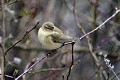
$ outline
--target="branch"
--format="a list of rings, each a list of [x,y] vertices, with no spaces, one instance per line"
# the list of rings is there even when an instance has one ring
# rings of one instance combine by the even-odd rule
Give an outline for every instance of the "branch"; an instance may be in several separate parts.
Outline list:
[[[25,71],[20,75],[16,78],[14,79],[17,80],[27,73],[28,72],[36,65],[47,57],[46,55],[45,57],[44,57],[41,59],[37,61],[33,64],[27,69],[25,70],[27,71]]]
[[[22,38],[18,41],[15,43],[9,48],[5,51],[5,56],[12,48],[23,40],[24,40],[27,35],[33,30],[36,28],[40,21],[38,22],[37,23],[33,28],[28,31],[26,31],[26,32]]]
[[[71,64],[68,64],[68,65],[61,68],[55,68],[43,69],[39,70],[35,72],[32,72],[30,76],[28,76],[30,77],[25,80],[28,80],[33,76],[38,73],[48,71],[60,71],[64,70],[68,68],[70,68]],[[44,78],[46,77],[48,80],[50,76],[51,78],[52,75],[56,75],[51,73],[47,75],[46,76],[39,80],[45,80],[43,79],[47,80]],[[72,69],[74,69],[72,68],[80,62],[80,60],[79,60],[73,64],[71,68]],[[66,76],[65,77],[65,73],[63,73],[62,78],[63,76],[62,80],[64,80]]]
[[[14,79],[14,77],[12,76],[6,75],[4,76],[12,79]],[[1,73],[0,75],[2,75]]]
[[[115,74],[117,75],[115,75],[109,80],[115,80],[113,79],[117,77],[115,76],[118,75],[119,77],[120,73],[119,71],[118,73]],[[118,78],[118,80],[119,80],[119,79]]]
[[[71,73],[72,68],[74,64],[74,57],[73,53],[74,49],[74,44],[76,43],[72,43],[72,61],[70,66],[69,69],[67,77],[67,80],[69,80],[69,77]]]
[[[117,15],[120,11],[120,9],[117,9],[116,7],[116,12],[111,16],[107,19],[101,24],[97,27],[91,31],[87,33],[83,31],[84,35],[81,37],[75,40],[75,41],[64,43],[63,46],[66,45],[75,43],[79,41],[85,37],[88,39],[88,43],[90,51],[95,60],[98,61],[95,55],[94,55],[92,50],[91,47],[88,36],[89,35],[94,32],[98,30],[99,29],[101,29],[103,25],[104,25],[110,20]],[[69,69],[68,75],[67,76],[67,80],[68,80],[69,76],[70,76],[71,68],[73,64],[72,63]],[[75,16],[75,10],[73,10],[74,14]],[[74,1],[74,7],[75,5],[75,0]],[[77,21],[77,19],[75,18],[76,23]],[[78,23],[77,24],[78,26]],[[86,33],[86,34],[85,35],[85,33]],[[73,54],[72,53],[72,55],[73,55]],[[72,61],[73,63],[73,60]]]
[[[75,43],[81,40],[85,37],[91,34],[99,29],[102,29],[102,26],[106,24],[106,23],[117,15],[120,11],[120,9],[117,9],[116,7],[116,12],[111,16],[104,21],[104,22],[94,29],[86,34],[75,40],[71,42],[67,42],[63,44],[63,46],[66,45],[71,44],[75,42]]]
[[[5,61],[6,63],[5,59],[6,61],[5,57],[5,53],[4,55],[5,49],[5,41],[3,40],[1,47],[2,51],[2,55],[1,64],[1,69],[2,73],[1,80],[5,80]],[[3,35],[3,39],[5,39],[6,33],[5,19],[5,14],[4,7],[5,5],[4,0],[1,1],[2,9],[2,27]]]
[[[7,3],[3,8],[0,8],[0,12],[2,9],[3,11],[5,7],[13,4],[21,0],[16,0],[14,1],[9,3],[8,1],[8,5]]]
[[[111,16],[107,19],[101,24],[97,27],[91,31],[79,38],[75,41],[75,42],[79,41],[85,37],[98,30],[99,29],[101,29],[103,25],[104,25],[110,20],[117,15],[120,11],[120,9],[117,9],[116,7],[116,12]]]
[[[79,41],[85,37],[96,31],[96,30],[101,29],[101,27],[114,17],[120,12],[120,9],[119,10],[118,9],[116,9],[116,12],[110,17],[106,20],[100,25],[96,28],[95,29],[82,36],[83,36],[72,42],[64,43],[64,45],[73,44],[73,43],[76,43],[77,41]],[[29,70],[31,70],[36,65],[47,57],[44,57],[41,59],[37,61],[32,65],[25,71],[20,75],[17,78],[14,79],[17,80],[22,77],[23,75],[25,75],[26,73],[29,72]],[[26,36],[28,33],[30,33],[33,29],[36,28],[37,25],[39,24],[39,21],[31,30],[28,31],[26,31],[25,35],[23,37],[23,38],[14,44],[8,50],[6,50],[6,53],[9,52],[15,45],[22,41]],[[71,65],[73,65],[73,62],[74,60],[73,59],[75,58],[73,57],[73,50],[72,50],[72,62]],[[70,66],[70,68],[69,68],[69,75],[68,76],[69,77],[71,71],[72,66]],[[73,49],[73,48],[72,48]]]
[[[73,4],[74,8],[73,10],[74,16],[73,14],[75,22],[78,27],[79,27],[83,34],[84,36],[86,34],[85,30],[84,30],[80,24],[79,24],[77,19],[76,18],[75,3],[75,0],[74,1],[74,6]],[[98,60],[93,51],[92,48],[90,41],[90,40],[89,36],[86,36],[87,42],[89,49],[90,52],[95,61],[98,62]]]
[[[8,3],[6,6],[13,4],[20,1],[21,0],[15,0],[15,1]]]

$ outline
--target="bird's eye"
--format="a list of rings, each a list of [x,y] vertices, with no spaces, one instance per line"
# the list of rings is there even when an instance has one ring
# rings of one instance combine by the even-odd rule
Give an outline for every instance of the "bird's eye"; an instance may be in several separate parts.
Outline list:
[[[53,30],[55,28],[53,26],[47,25],[44,27],[49,30]]]

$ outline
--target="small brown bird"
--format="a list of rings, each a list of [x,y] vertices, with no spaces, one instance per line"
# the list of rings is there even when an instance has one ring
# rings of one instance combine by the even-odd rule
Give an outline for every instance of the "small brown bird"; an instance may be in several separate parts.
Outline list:
[[[40,42],[45,48],[46,49],[51,50],[59,48],[64,42],[72,41],[72,37],[70,37],[66,35],[61,31],[63,30],[61,30],[55,26],[54,25],[52,22],[46,22],[42,25],[43,26],[39,28],[38,34],[38,38]]]

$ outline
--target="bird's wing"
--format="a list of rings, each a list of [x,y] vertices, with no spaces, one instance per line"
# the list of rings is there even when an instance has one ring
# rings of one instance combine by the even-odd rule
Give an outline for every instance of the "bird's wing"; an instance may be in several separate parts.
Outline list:
[[[62,33],[60,34],[56,32],[55,32],[52,34],[51,35],[53,42],[58,43],[62,43],[70,41],[72,41],[72,38]]]
[[[54,29],[54,31],[60,33],[58,34],[63,34],[63,33],[60,29],[55,26]]]

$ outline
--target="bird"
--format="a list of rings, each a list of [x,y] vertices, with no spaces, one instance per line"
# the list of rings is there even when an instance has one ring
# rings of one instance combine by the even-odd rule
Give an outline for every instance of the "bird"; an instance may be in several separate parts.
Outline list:
[[[51,22],[47,22],[43,23],[43,25],[39,28],[38,33],[38,37],[39,41],[45,49],[49,50],[53,50],[58,48],[62,46],[63,44],[63,43],[67,42],[72,41],[72,37],[69,36],[64,34],[62,30],[57,27]]]

